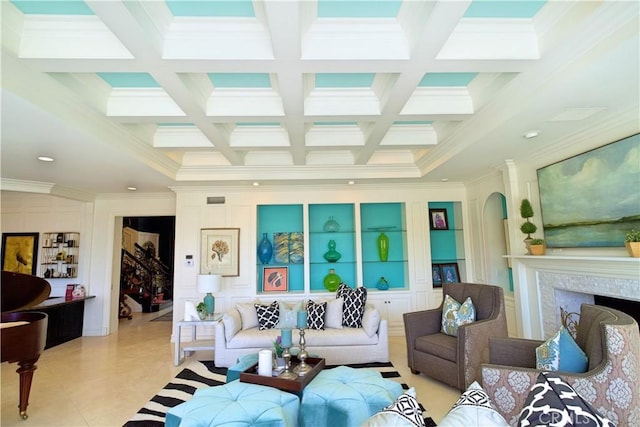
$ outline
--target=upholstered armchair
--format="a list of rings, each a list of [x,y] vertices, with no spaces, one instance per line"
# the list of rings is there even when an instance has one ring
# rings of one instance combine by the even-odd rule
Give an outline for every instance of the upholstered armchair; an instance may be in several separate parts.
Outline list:
[[[582,304],[575,340],[588,357],[588,367],[586,373],[568,373],[558,372],[561,378],[570,385],[601,414],[620,426],[640,426],[640,332],[637,322],[630,316],[620,311],[602,306]],[[515,425],[520,411],[523,406],[531,388],[541,371],[536,369],[536,359],[535,348],[541,345],[544,341],[504,338],[491,338],[490,343],[490,363],[482,365],[482,384],[500,413],[511,425]]]
[[[457,336],[452,336],[441,332],[443,304],[442,302],[438,308],[403,314],[407,348],[408,366],[414,374],[423,373],[428,376],[464,391],[472,383],[481,379],[481,363],[488,361],[488,349],[489,337],[507,337],[507,331],[503,291],[501,287],[489,285],[464,283],[447,283],[443,285],[443,303],[445,296],[449,295],[462,304],[469,296],[476,310],[476,322],[459,326]]]

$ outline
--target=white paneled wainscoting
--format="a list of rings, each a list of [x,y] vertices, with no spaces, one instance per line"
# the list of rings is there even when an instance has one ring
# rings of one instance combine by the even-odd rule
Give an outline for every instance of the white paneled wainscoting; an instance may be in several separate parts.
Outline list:
[[[627,257],[543,256],[510,256],[513,262],[515,285],[514,294],[519,335],[527,338],[540,339],[547,339],[557,331],[561,324],[561,309],[571,313],[579,313],[581,303],[592,303],[604,304],[628,311],[640,311],[640,259]],[[616,306],[616,300],[621,300],[620,308]],[[605,302],[597,296],[608,297]]]

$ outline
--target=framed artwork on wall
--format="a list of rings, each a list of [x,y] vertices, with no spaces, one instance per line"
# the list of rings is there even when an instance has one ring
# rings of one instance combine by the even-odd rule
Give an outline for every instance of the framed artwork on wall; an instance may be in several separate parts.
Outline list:
[[[449,264],[441,264],[441,276],[444,283],[456,283],[460,282],[460,276],[458,267],[458,263],[451,263]]]
[[[207,228],[201,230],[201,253],[200,274],[219,274],[225,277],[234,277],[239,276],[239,228]]]
[[[433,287],[442,287],[443,280],[442,279],[441,265],[439,264],[433,264],[432,267],[432,275]]]
[[[433,230],[449,230],[448,222],[447,213],[446,209],[439,209],[433,208],[429,209],[430,221],[430,228]]]
[[[37,266],[37,254],[39,233],[2,233],[2,270],[12,271],[11,272],[35,275]]]
[[[263,267],[263,292],[284,292],[288,290],[288,267],[279,267]]]

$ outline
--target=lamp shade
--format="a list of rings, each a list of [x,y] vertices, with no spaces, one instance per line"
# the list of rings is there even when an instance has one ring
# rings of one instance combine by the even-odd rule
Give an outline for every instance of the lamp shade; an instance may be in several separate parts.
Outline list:
[[[198,275],[197,282],[197,286],[198,292],[203,293],[212,293],[219,292],[221,288],[221,282],[222,276],[220,275],[209,274],[205,275]]]

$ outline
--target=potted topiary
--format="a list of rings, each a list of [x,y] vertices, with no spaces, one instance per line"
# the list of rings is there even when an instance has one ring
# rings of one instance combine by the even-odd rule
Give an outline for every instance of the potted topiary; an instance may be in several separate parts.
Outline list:
[[[633,257],[640,258],[640,231],[633,229],[629,232],[625,234],[625,245],[630,256]]]
[[[544,255],[546,251],[546,247],[544,239],[536,238],[534,238],[529,241],[529,247],[532,255]]]
[[[520,207],[520,214],[522,218],[526,220],[526,222],[522,223],[520,227],[521,232],[522,232],[528,236],[524,240],[525,244],[527,248],[527,254],[531,254],[530,247],[531,235],[537,231],[537,227],[534,223],[530,222],[529,218],[532,218],[534,215],[533,209],[529,200],[525,198],[522,201]]]

